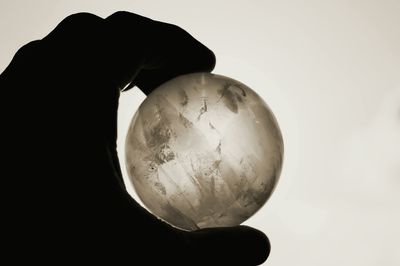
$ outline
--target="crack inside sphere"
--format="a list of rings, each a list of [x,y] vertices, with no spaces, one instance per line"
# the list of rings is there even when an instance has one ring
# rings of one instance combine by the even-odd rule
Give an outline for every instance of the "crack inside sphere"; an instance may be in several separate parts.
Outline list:
[[[207,73],[195,73],[178,77],[163,84],[151,93],[140,106],[132,119],[126,139],[126,166],[131,181],[138,195],[144,204],[151,212],[174,226],[187,230],[194,230],[207,227],[235,226],[246,220],[262,207],[272,193],[280,175],[283,157],[283,143],[282,136],[275,118],[266,104],[255,92],[245,85],[233,79],[219,75]]]

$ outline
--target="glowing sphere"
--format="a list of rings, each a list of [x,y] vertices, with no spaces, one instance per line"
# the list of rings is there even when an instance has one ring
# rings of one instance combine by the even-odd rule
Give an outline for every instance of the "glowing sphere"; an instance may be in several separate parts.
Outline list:
[[[255,92],[245,85],[228,77],[206,73],[195,73],[178,77],[163,84],[151,93],[141,105],[131,121],[126,141],[126,166],[131,181],[140,199],[151,212],[174,226],[188,230],[210,227],[232,226],[240,224],[262,207],[272,193],[280,175],[283,157],[283,141],[276,119],[266,104]]]

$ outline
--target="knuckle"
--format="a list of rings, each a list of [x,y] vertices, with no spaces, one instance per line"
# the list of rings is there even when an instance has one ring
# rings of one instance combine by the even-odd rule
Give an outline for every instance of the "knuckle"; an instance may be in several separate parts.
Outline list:
[[[135,14],[125,11],[118,11],[114,13],[107,18],[107,19],[114,18],[123,18],[133,16],[135,16]]]
[[[70,15],[65,18],[60,22],[59,26],[67,26],[72,24],[73,25],[77,24],[80,25],[90,24],[93,21],[97,21],[102,18],[90,13],[81,12],[83,13],[77,13]]]
[[[42,48],[41,41],[39,40],[35,40],[24,45],[20,48],[18,50],[14,55],[11,61],[3,73],[0,74],[1,77],[5,75],[6,76],[10,74],[10,73],[24,73],[24,78],[27,78],[29,71],[33,69],[33,67],[40,57]],[[18,79],[22,77],[16,77]],[[14,70],[18,70],[17,72]],[[13,74],[11,74],[12,78]]]
[[[136,30],[140,30],[140,28],[147,27],[148,25],[152,20],[148,18],[132,13],[125,11],[118,11],[106,18],[107,24],[113,28],[113,30],[120,31],[124,29],[130,28],[129,29],[135,28]]]
[[[99,24],[103,21],[103,19],[95,15],[88,13],[77,13],[68,16],[62,20],[50,34],[44,38],[51,38],[55,36],[59,36],[60,35],[68,38],[69,36],[78,34],[83,33],[97,29]]]
[[[41,41],[39,40],[34,40],[36,41],[32,41],[24,45],[20,48],[18,50],[15,54],[14,59],[17,59],[23,57],[29,57],[32,55],[36,54],[38,50],[41,46]]]

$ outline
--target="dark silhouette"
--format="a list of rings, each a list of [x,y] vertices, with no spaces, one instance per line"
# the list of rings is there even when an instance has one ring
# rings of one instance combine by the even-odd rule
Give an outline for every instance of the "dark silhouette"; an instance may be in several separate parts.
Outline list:
[[[215,64],[214,54],[181,28],[126,12],[118,12],[105,19],[86,13],[75,14],[66,18],[46,37],[23,46],[16,54],[10,64],[0,77],[0,87],[2,95],[2,146],[3,156],[1,186],[5,196],[2,209],[3,246],[14,262],[21,260],[59,263],[69,261],[76,265],[82,262],[105,262],[112,258],[113,262],[105,265],[119,265],[119,261],[131,265],[257,265],[265,261],[269,254],[270,247],[267,237],[260,231],[244,226],[187,232],[176,229],[160,221],[137,204],[127,193],[122,178],[116,148],[118,98],[122,89],[137,86],[147,94],[164,81],[181,74],[200,71],[211,71]]]

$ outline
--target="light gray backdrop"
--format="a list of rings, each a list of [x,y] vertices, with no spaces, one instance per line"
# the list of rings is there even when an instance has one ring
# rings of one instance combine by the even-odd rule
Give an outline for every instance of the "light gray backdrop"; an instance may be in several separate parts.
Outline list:
[[[0,71],[4,70],[18,48],[29,41],[43,37],[64,17],[74,12],[87,11],[104,17],[118,10],[126,10],[181,26],[213,50],[217,56],[216,73],[230,76],[247,84],[260,94],[272,108],[281,126],[285,142],[285,162],[280,182],[270,201],[252,218],[245,223],[258,228],[269,234],[272,244],[272,253],[265,265],[283,266],[292,265],[317,266],[373,266],[377,265],[400,266],[400,47],[400,0],[279,0],[274,1],[248,0],[165,1],[161,0],[124,1],[40,0],[0,0]],[[124,167],[123,145],[127,127],[134,112],[145,96],[136,89],[123,95],[120,105],[119,146],[122,166]]]

